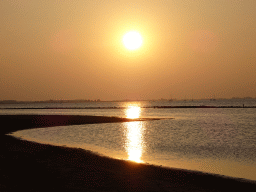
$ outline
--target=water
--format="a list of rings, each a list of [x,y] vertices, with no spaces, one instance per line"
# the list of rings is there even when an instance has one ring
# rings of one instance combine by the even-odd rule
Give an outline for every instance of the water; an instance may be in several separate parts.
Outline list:
[[[250,103],[250,106],[255,106],[255,100],[250,100],[246,103],[244,100],[240,101],[225,100],[223,101],[193,101],[173,102],[117,102],[89,103],[86,107],[86,103],[61,105],[65,107],[68,105],[84,107],[84,109],[43,109],[45,105],[40,104],[42,109],[4,109],[0,110],[2,114],[14,113],[39,114],[69,114],[92,115],[100,115],[126,117],[163,117],[163,120],[117,123],[67,126],[18,131],[13,135],[38,142],[54,144],[55,145],[77,147],[92,151],[115,158],[132,160],[138,162],[200,171],[230,176],[256,180],[256,108],[191,108],[147,108],[151,106],[186,105],[192,105],[239,106]],[[107,108],[101,108],[104,104]],[[93,108],[88,109],[88,105]],[[50,105],[59,105],[57,104],[47,104]],[[141,108],[137,106],[146,107]]]

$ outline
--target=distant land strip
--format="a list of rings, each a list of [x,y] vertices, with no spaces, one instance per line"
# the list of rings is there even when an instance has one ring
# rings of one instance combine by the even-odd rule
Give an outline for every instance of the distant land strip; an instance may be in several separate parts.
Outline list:
[[[34,107],[36,108],[31,107],[25,108],[27,107],[22,108],[15,107],[11,108],[0,108],[0,110],[16,109],[22,110],[33,109],[126,109],[129,107],[40,107],[42,108]],[[142,108],[256,108],[256,106],[206,106],[202,105],[200,106],[149,106],[139,107]]]

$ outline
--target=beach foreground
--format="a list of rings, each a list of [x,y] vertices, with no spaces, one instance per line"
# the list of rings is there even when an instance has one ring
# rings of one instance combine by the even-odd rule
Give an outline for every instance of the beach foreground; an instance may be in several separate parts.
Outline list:
[[[119,122],[132,121],[124,118],[83,116],[53,115],[2,115],[0,118],[1,122],[0,135],[0,146],[1,150],[0,157],[0,191],[103,191],[199,191],[256,191],[256,181],[251,181],[191,171],[172,168],[165,168],[151,165],[139,164],[133,162],[113,159],[100,156],[91,152],[80,149],[47,145],[17,139],[5,134],[19,130],[40,127],[45,127],[77,124]]]

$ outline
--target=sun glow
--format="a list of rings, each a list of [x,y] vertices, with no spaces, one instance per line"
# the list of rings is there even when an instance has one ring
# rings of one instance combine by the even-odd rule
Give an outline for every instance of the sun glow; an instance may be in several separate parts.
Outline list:
[[[141,47],[142,45],[143,40],[141,35],[139,35],[141,34],[135,31],[131,31],[127,33],[123,36],[123,42],[125,47],[130,50],[135,50]]]

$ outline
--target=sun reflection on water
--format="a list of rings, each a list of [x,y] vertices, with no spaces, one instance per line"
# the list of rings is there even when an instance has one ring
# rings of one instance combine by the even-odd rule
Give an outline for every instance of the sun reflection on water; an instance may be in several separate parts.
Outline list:
[[[143,122],[139,121],[135,122],[130,122],[126,123],[126,148],[128,155],[128,160],[134,161],[137,162],[142,162],[141,157],[142,156],[144,143],[143,138],[143,131],[144,129]],[[134,119],[135,118],[139,118],[140,116],[141,108],[137,106],[130,106],[126,111],[126,117]]]
[[[136,106],[129,106],[126,110],[126,117],[132,119],[139,118],[140,117],[141,109],[140,107]]]

